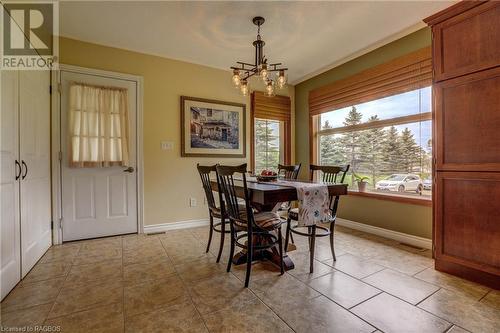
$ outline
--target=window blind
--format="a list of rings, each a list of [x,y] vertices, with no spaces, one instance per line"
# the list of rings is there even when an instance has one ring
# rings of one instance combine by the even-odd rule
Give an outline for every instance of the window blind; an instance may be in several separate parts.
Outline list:
[[[311,116],[369,101],[422,88],[432,84],[432,71],[431,48],[427,47],[374,67],[328,85],[311,91],[309,95],[309,111]]]
[[[272,97],[265,96],[263,92],[257,91],[252,93],[252,107],[254,118],[270,119],[282,121],[289,121],[291,117],[291,102],[289,97],[277,95]]]

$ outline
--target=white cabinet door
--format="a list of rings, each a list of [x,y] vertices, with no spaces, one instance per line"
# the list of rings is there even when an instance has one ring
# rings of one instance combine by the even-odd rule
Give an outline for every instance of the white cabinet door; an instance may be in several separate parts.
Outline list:
[[[136,83],[132,81],[67,71],[61,71],[61,139],[62,161],[61,167],[62,173],[62,219],[63,241],[91,238],[130,233],[136,233],[138,229],[137,202],[136,144],[136,130],[137,90]],[[68,120],[69,86],[71,82],[81,82],[93,85],[119,87],[128,89],[129,124],[129,146],[130,172],[124,172],[126,168],[118,166],[99,168],[70,168],[68,153]]]
[[[1,74],[0,111],[0,203],[1,201],[0,214],[1,233],[0,242],[0,291],[2,300],[12,288],[20,281],[21,275],[20,240],[19,205],[19,180],[15,179],[20,173],[20,166],[15,162],[19,160],[18,131],[18,71],[3,71]]]
[[[22,167],[20,194],[21,202],[21,234],[22,274],[23,278],[51,245],[51,208],[50,165],[50,71],[20,71],[19,78],[19,88],[20,156]]]

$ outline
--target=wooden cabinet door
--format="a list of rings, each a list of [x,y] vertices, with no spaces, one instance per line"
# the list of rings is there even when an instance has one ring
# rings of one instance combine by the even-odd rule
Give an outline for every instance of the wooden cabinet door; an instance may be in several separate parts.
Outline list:
[[[461,171],[500,171],[500,67],[493,69],[441,82],[434,85],[435,110],[435,122],[436,170]]]
[[[458,274],[490,285],[494,282],[498,286],[500,282],[500,209],[500,174],[483,172],[437,172],[435,194],[437,201],[434,212],[434,238],[436,267],[452,273]]]
[[[495,67],[500,65],[500,2],[495,1],[491,1],[478,6],[472,9],[444,21],[433,26],[434,47],[433,52],[434,70],[435,68],[434,79],[435,82],[486,69]]]

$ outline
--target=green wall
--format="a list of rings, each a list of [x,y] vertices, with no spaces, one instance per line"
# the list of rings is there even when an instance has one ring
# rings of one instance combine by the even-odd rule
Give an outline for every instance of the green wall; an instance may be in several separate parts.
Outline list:
[[[301,177],[306,177],[309,163],[309,138],[308,97],[311,90],[350,76],[354,74],[430,45],[431,41],[431,33],[429,28],[424,28],[332,69],[316,76],[295,86],[295,94],[296,120],[295,125],[296,161],[303,164]],[[427,238],[432,238],[432,209],[426,206],[407,204],[390,201],[354,196],[346,196],[341,199],[338,216],[349,220]]]

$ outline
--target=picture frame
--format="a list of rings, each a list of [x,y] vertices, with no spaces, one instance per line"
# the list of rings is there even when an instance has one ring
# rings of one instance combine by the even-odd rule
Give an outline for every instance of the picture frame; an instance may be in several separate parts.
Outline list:
[[[217,157],[242,158],[246,157],[246,105],[244,104],[185,96],[181,96],[181,157]]]

